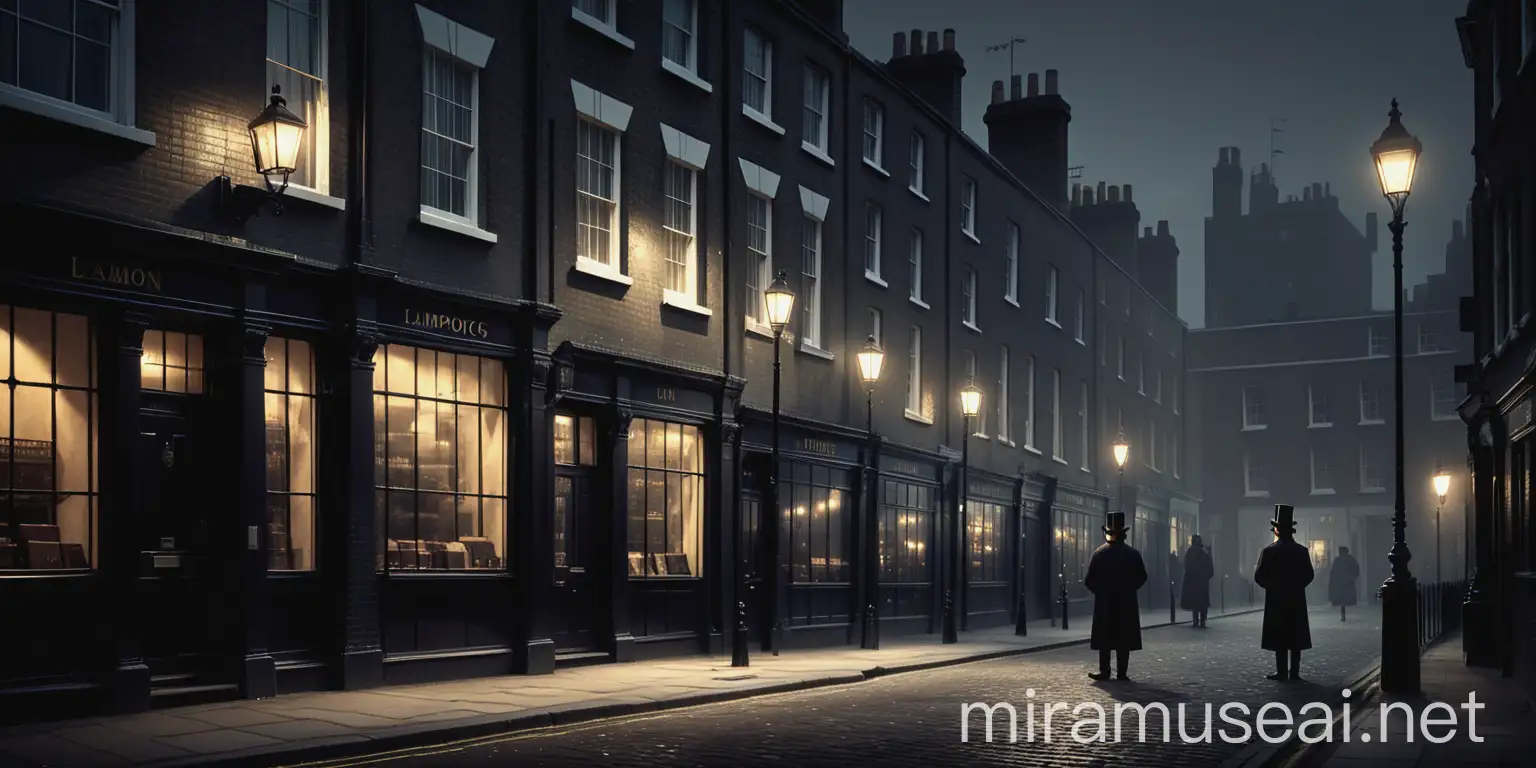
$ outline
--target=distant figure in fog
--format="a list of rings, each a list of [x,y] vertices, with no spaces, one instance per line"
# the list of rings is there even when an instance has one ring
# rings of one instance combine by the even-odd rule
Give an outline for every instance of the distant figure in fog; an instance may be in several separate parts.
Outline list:
[[[1340,608],[1341,623],[1347,620],[1346,614],[1347,606],[1355,605],[1357,598],[1356,582],[1359,576],[1360,570],[1358,562],[1350,553],[1348,547],[1340,546],[1338,556],[1331,568],[1329,576],[1330,580],[1329,587],[1330,602]]]
[[[1272,528],[1278,540],[1262,550],[1254,575],[1254,582],[1266,591],[1262,637],[1262,648],[1276,652],[1276,673],[1266,677],[1271,680],[1298,680],[1301,651],[1311,648],[1305,590],[1315,577],[1309,550],[1294,540],[1294,509],[1291,505],[1276,504]]]
[[[1200,535],[1195,534],[1184,557],[1183,576],[1181,595],[1181,608],[1193,612],[1192,626],[1202,628],[1206,626],[1210,601],[1209,581],[1214,575],[1214,566],[1209,550],[1204,546]]]
[[[1110,675],[1110,651],[1116,652],[1117,680],[1128,680],[1127,669],[1130,652],[1142,648],[1139,620],[1140,608],[1135,593],[1147,582],[1148,576],[1140,553],[1125,542],[1124,512],[1109,513],[1108,525],[1103,528],[1107,541],[1093,553],[1083,582],[1095,597],[1090,647],[1099,652],[1099,672],[1089,674],[1094,680],[1107,680]]]

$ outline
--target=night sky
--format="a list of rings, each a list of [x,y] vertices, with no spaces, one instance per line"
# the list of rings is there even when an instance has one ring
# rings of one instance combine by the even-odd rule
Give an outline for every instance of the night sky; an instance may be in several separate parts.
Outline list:
[[[963,85],[964,131],[985,148],[984,114],[993,80],[1008,80],[1009,52],[986,52],[984,47],[1022,36],[1014,56],[1018,73],[1060,70],[1060,92],[1072,106],[1068,164],[1084,166],[1082,183],[1133,184],[1144,227],[1166,218],[1180,245],[1180,313],[1193,328],[1204,325],[1203,222],[1211,206],[1211,171],[1221,146],[1239,146],[1246,175],[1269,155],[1271,118],[1285,118],[1274,144],[1279,150],[1277,181],[1282,201],[1312,182],[1330,183],[1344,213],[1362,229],[1365,211],[1376,210],[1383,222],[1375,265],[1374,304],[1391,308],[1390,212],[1379,192],[1367,148],[1385,126],[1392,97],[1400,99],[1405,126],[1423,141],[1424,155],[1407,210],[1404,281],[1408,287],[1441,268],[1452,220],[1462,218],[1473,185],[1471,71],[1463,66],[1454,20],[1465,9],[1465,0],[1302,0],[1235,2],[1228,0],[846,0],[844,21],[853,46],[877,62],[889,59],[893,31],[954,29],[968,70]]]

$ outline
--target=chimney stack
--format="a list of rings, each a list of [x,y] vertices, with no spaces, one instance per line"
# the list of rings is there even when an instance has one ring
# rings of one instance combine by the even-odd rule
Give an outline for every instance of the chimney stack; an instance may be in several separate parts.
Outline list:
[[[1108,195],[1107,202],[1112,203],[1118,203],[1120,200],[1120,188],[1114,185],[1108,186]]]
[[[1462,240],[1464,236],[1463,222],[1459,220],[1453,220],[1453,240]]]
[[[1010,75],[1008,100],[990,105],[984,117],[988,130],[988,152],[1033,192],[1058,209],[1079,205],[1092,205],[1093,191],[1084,187],[1081,201],[1076,191],[1070,191],[1067,164],[1068,128],[1071,118],[1071,108],[1057,91],[1057,70],[1045,70],[1046,89],[1042,94],[1040,73],[1029,72],[1025,81],[1020,75]]]
[[[1166,220],[1159,220],[1157,224],[1157,233],[1159,237],[1170,236],[1169,222]]]
[[[1157,301],[1174,313],[1178,311],[1177,265],[1179,252],[1176,240],[1170,235],[1168,220],[1159,220],[1155,229],[1151,227],[1144,228],[1145,235],[1137,244],[1136,258],[1137,280]]]
[[[1038,73],[1029,73],[1028,78],[1028,88],[1027,97],[1034,97],[1039,95],[1039,77]]]
[[[1303,189],[1303,201],[1308,202],[1312,200],[1312,186],[1304,186]]]
[[[906,37],[905,33],[897,31],[893,35],[892,58],[899,58],[906,55]]]
[[[1150,226],[1145,226],[1143,229],[1143,238],[1151,238],[1154,229]]]
[[[1082,189],[1082,207],[1090,207],[1094,205],[1094,192],[1093,188],[1085,185]]]
[[[1055,95],[1058,91],[1058,71],[1054,69],[1047,69],[1045,72],[1045,95]]]
[[[956,34],[953,28],[943,30],[943,50],[948,51],[955,51],[955,44]]]
[[[910,42],[908,56],[896,55],[884,65],[888,74],[920,97],[957,126],[961,124],[961,83],[966,71],[963,59],[955,49],[955,33],[953,29],[944,30],[942,41],[937,31],[927,31],[925,47],[923,30],[913,29],[910,33]],[[893,48],[893,53],[901,53],[901,44],[896,41]]]
[[[1213,196],[1212,219],[1236,218],[1242,216],[1242,197],[1243,173],[1240,163],[1240,154],[1237,147],[1228,146],[1219,148],[1219,159],[1212,172]]]
[[[1128,184],[1124,184],[1122,187],[1123,200],[1128,203],[1133,201],[1132,194],[1132,185]]]
[[[939,52],[939,32],[931,30],[927,32],[926,50],[931,53],[935,53]]]
[[[1004,102],[1004,88],[1002,80],[993,80],[990,102],[992,105]]]
[[[1009,96],[1010,100],[1018,100],[1023,97],[1022,88],[1022,76],[1018,74],[1012,74],[1010,78],[1010,83]]]
[[[1096,187],[1098,200],[1102,203],[1107,201],[1107,186],[1105,182],[1101,181],[1098,182]]]
[[[911,38],[911,55],[916,56],[923,54],[922,37],[922,30],[914,29],[910,32]]]
[[[1083,203],[1083,185],[1080,183],[1073,183],[1072,186],[1070,201],[1073,207],[1082,207]]]

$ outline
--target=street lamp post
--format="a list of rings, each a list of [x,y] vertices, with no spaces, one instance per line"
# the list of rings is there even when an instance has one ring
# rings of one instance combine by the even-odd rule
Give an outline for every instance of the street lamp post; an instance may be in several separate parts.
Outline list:
[[[1371,148],[1382,193],[1390,203],[1393,216],[1389,228],[1393,236],[1394,361],[1396,494],[1394,512],[1394,542],[1388,557],[1392,570],[1382,587],[1383,610],[1381,688],[1388,693],[1417,693],[1420,688],[1419,648],[1415,641],[1418,609],[1416,583],[1409,569],[1411,555],[1406,539],[1403,395],[1403,297],[1402,264],[1404,221],[1403,210],[1411,189],[1422,146],[1402,125],[1398,103],[1394,98],[1389,116],[1389,124]]]
[[[1122,428],[1112,448],[1113,456],[1118,471],[1117,494],[1117,511],[1124,513],[1124,474],[1129,455],[1130,447]]]
[[[866,388],[867,432],[863,489],[866,496],[864,506],[866,515],[864,552],[870,561],[863,570],[866,594],[863,639],[861,647],[871,650],[879,650],[879,565],[876,559],[878,550],[878,528],[877,507],[874,499],[877,487],[874,462],[875,445],[872,404],[873,391],[883,371],[884,353],[872,333],[856,357],[861,379]]]
[[[1448,470],[1442,467],[1437,469],[1432,479],[1433,488],[1437,496],[1437,503],[1435,520],[1436,532],[1436,582],[1443,582],[1441,554],[1441,513],[1450,484],[1451,478]]]
[[[795,297],[788,285],[786,272],[779,269],[773,282],[765,293],[765,309],[774,338],[774,356],[772,398],[771,463],[769,486],[770,500],[765,517],[771,517],[769,524],[762,526],[771,558],[770,571],[767,579],[769,614],[772,623],[769,634],[770,651],[776,656],[780,653],[782,642],[782,623],[780,619],[780,594],[783,582],[780,540],[781,517],[778,489],[779,480],[781,363],[780,351],[782,336],[792,314]]]
[[[955,592],[962,583],[964,553],[963,538],[963,527],[966,510],[968,471],[968,446],[973,420],[980,412],[982,397],[981,391],[971,379],[959,392],[964,423],[964,434],[962,438],[962,468],[959,483],[958,501],[952,527],[952,559],[951,588],[945,596],[942,642],[948,644],[958,642],[955,614],[959,609]]]

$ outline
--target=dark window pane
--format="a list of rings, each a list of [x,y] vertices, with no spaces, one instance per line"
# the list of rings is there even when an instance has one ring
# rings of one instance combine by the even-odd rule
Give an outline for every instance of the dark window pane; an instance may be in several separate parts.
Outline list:
[[[67,101],[71,99],[72,57],[71,38],[69,34],[23,21],[20,33],[19,87],[38,93]]]

